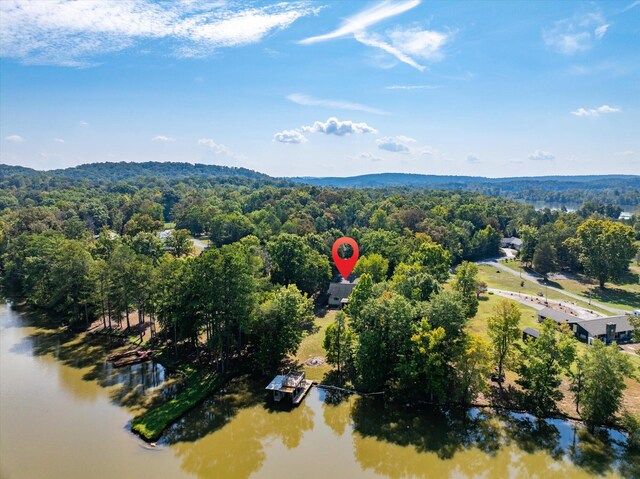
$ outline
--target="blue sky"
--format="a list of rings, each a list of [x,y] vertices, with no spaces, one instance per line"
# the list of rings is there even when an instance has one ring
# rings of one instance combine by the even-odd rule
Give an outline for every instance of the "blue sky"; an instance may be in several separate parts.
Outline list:
[[[640,174],[640,1],[563,2],[343,1],[253,2],[212,1],[152,2],[147,0],[72,2],[54,0],[27,2],[0,1],[0,162],[46,170],[97,161],[180,161],[241,166],[278,176],[343,176],[384,171],[491,176],[624,173]]]

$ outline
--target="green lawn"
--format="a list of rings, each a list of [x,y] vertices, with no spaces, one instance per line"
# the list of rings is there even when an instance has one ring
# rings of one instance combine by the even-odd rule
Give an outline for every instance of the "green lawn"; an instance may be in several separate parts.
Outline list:
[[[295,358],[299,362],[303,364],[308,358],[319,357],[325,358],[325,351],[322,345],[324,338],[326,327],[333,322],[335,318],[336,310],[329,310],[322,317],[317,316],[314,323],[314,330],[308,334],[303,338]],[[325,363],[319,366],[308,366],[304,365],[304,370],[308,379],[317,381],[321,381],[326,373],[333,368],[329,365]]]
[[[149,442],[157,440],[165,429],[174,422],[205,399],[207,397],[216,390],[219,389],[226,379],[226,377],[221,375],[205,375],[195,372],[190,377],[185,380],[184,388],[172,399],[134,418],[132,422],[132,430]]]
[[[472,333],[488,339],[487,332],[487,319],[492,314],[495,307],[500,301],[508,299],[498,295],[484,294],[479,303],[478,314],[469,322],[468,330]],[[537,318],[537,313],[534,308],[517,303],[522,313],[520,329],[528,327],[539,329]]]
[[[530,281],[522,280],[518,277],[505,271],[502,271],[494,267],[486,265],[479,265],[479,271],[478,278],[487,283],[490,288],[492,288],[522,293],[532,295],[544,295],[546,289],[544,285],[540,284],[535,284]],[[574,302],[579,306],[607,315],[612,315],[609,312],[588,304],[588,299],[585,301],[576,300],[553,290],[547,290],[546,292],[548,299]],[[517,271],[517,267],[515,263],[507,263],[506,266]],[[555,283],[551,282],[549,286],[557,286]],[[521,286],[521,281],[524,281],[524,286]]]
[[[550,281],[549,285],[583,297],[588,303],[590,292],[592,299],[612,307],[620,309],[629,310],[640,308],[640,268],[633,262],[628,271],[618,283],[607,283],[604,291],[599,289],[597,283],[584,276],[577,275],[576,279],[556,280]],[[514,260],[502,262],[504,265],[515,271],[520,271],[518,262]]]

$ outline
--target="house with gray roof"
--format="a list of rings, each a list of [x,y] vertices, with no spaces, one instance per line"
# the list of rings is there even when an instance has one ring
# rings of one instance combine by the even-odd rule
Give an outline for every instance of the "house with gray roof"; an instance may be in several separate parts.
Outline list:
[[[520,238],[514,237],[506,237],[501,239],[501,247],[503,248],[507,248],[517,250],[519,251],[522,247],[523,246],[523,242]]]
[[[541,322],[548,318],[559,324],[567,324],[578,340],[590,344],[596,338],[608,344],[615,342],[619,344],[632,341],[633,327],[629,320],[629,316],[623,315],[591,319],[581,319],[570,314],[547,307],[538,312],[538,321]]]
[[[342,307],[348,303],[348,298],[357,283],[359,278],[351,281],[342,278],[340,282],[333,282],[329,284],[328,295],[328,305],[331,307]]]

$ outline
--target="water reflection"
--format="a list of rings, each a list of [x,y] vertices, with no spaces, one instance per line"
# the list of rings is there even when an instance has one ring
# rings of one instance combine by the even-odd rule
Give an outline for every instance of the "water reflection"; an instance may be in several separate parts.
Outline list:
[[[266,397],[262,385],[244,377],[232,382],[224,395],[217,396],[204,402],[171,427],[163,436],[162,444],[170,444],[182,462],[182,469],[199,477],[226,478],[244,478],[261,469],[266,458],[265,447],[274,441],[278,441],[289,450],[299,447],[305,433],[314,428],[314,411],[304,403],[294,409],[265,402]]]

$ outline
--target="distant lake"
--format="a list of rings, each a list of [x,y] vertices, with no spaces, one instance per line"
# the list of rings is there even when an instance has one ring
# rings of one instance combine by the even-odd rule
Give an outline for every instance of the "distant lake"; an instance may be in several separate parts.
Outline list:
[[[551,210],[560,210],[564,207],[569,212],[574,212],[581,208],[582,204],[580,203],[542,202],[544,201],[529,201],[521,200],[524,202],[533,206],[537,210],[541,210],[545,208],[549,208]],[[631,205],[618,205],[622,210],[620,217],[620,219],[629,219],[633,213],[638,207]]]
[[[414,408],[356,396],[338,397],[314,387],[299,407],[289,410],[268,403],[262,384],[230,384],[225,394],[215,395],[193,410],[165,432],[157,448],[150,448],[128,430],[128,422],[135,413],[119,404],[132,404],[131,398],[163,382],[164,369],[152,363],[114,370],[94,354],[94,349],[75,342],[77,338],[61,339],[54,331],[35,328],[28,317],[0,302],[0,478],[113,478],[124,479],[133,477],[222,479],[269,478],[487,478],[495,479],[529,477],[566,479],[596,477],[601,478],[638,477],[640,458],[626,450],[624,434],[607,429],[592,437],[580,424],[558,419],[537,420],[526,414],[501,414],[485,410],[444,410],[436,408]]]

